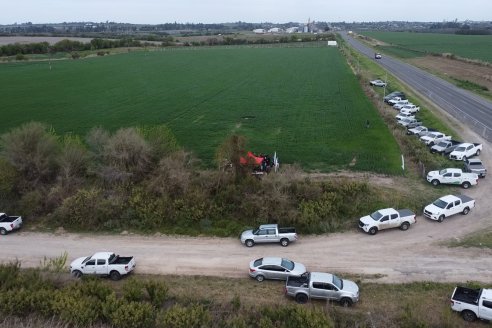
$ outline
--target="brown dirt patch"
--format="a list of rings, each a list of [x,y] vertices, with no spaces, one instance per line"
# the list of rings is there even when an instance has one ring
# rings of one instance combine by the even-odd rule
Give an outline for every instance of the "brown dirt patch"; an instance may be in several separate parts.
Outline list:
[[[408,62],[423,69],[442,75],[461,80],[467,80],[486,87],[490,90],[492,90],[492,67],[468,63],[443,57],[427,56],[417,58],[409,59]]]

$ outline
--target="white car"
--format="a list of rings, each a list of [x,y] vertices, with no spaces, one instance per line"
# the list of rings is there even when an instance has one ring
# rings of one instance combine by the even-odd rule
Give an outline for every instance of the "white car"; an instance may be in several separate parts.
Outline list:
[[[400,108],[400,112],[404,112],[417,113],[420,111],[420,107],[417,106],[413,104],[407,104]]]
[[[5,235],[10,232],[21,228],[23,223],[22,218],[21,216],[8,216],[8,215],[4,213],[0,213],[0,235]]]
[[[397,96],[395,97],[394,97],[387,101],[387,103],[391,105],[392,106],[397,103],[401,101],[406,101],[408,104],[408,100],[407,100],[402,97]]]
[[[407,130],[407,134],[410,135],[417,135],[421,132],[426,131],[429,129],[426,127],[421,125]]]
[[[374,86],[383,87],[387,85],[384,81],[377,79],[379,80],[374,80],[370,81],[370,85]]]
[[[359,219],[359,228],[371,235],[375,235],[378,231],[391,228],[399,228],[404,231],[409,229],[410,225],[416,223],[416,216],[411,210],[407,209],[400,210],[396,210],[392,208],[387,208],[385,209],[381,209]]]
[[[449,158],[455,160],[464,160],[471,157],[480,155],[482,148],[482,144],[476,143],[462,143],[457,147],[450,153]]]
[[[413,114],[407,113],[399,113],[399,114],[395,116],[396,120],[401,120],[405,118],[411,118],[415,119],[415,116]]]
[[[421,137],[420,136],[420,140],[429,146],[432,146],[437,143],[444,140],[451,140],[451,136],[447,136],[444,134],[440,132],[434,131],[436,132],[431,132]]]
[[[401,110],[404,106],[410,105],[414,105],[412,104],[406,100],[402,100],[398,102],[393,105],[393,108],[397,110]]]

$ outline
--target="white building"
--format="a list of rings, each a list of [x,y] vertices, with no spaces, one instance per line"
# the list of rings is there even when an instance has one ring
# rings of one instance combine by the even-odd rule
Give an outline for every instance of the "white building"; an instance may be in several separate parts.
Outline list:
[[[266,32],[266,30],[264,29],[255,29],[252,31],[256,34],[265,34]]]

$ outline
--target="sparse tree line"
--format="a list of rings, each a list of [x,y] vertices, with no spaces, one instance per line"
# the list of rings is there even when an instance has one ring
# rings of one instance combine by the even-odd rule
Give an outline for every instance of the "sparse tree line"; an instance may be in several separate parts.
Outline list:
[[[20,54],[24,55],[33,54],[46,54],[60,52],[68,52],[92,50],[106,49],[124,47],[133,47],[154,46],[153,44],[133,39],[123,38],[125,39],[112,40],[96,38],[87,43],[77,41],[73,41],[68,39],[62,40],[52,45],[46,42],[23,44],[17,43],[5,45],[0,47],[0,56],[14,56]]]
[[[395,194],[387,195],[364,182],[335,179],[314,183],[296,166],[284,166],[280,173],[270,174],[259,180],[250,174],[250,168],[240,165],[239,157],[246,152],[245,139],[239,136],[232,136],[217,147],[216,168],[203,168],[203,164],[190,153],[181,149],[171,131],[166,126],[123,128],[111,133],[101,128],[93,128],[83,137],[70,135],[60,136],[43,124],[31,121],[0,136],[0,207],[2,211],[24,215],[26,222],[40,223],[53,227],[63,226],[67,229],[120,231],[127,230],[195,235],[202,234],[225,236],[236,236],[245,226],[255,226],[262,223],[276,223],[296,226],[302,233],[318,233],[338,231],[355,227],[357,217],[387,202],[397,205],[419,207],[414,197],[408,199]]]

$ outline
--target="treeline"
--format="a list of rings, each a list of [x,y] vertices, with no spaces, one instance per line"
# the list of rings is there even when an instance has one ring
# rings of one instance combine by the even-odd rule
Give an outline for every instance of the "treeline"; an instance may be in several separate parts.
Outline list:
[[[305,42],[336,40],[335,34],[327,34],[305,35],[298,35],[294,34],[288,36],[286,35],[282,36],[278,36],[270,38],[261,38],[249,39],[241,38],[230,36],[226,36],[222,38],[216,38],[212,37],[202,41],[198,41],[184,42],[184,46],[204,46],[227,45],[267,44],[278,43]]]
[[[260,180],[251,175],[251,169],[240,164],[240,158],[247,150],[244,138],[234,135],[218,146],[216,154],[216,169],[203,169],[199,161],[189,153],[179,148],[171,131],[165,126],[126,128],[111,133],[101,128],[94,128],[83,137],[73,136],[59,136],[42,124],[33,122],[21,125],[0,137],[0,208],[5,212],[24,215],[28,224],[31,219],[53,227],[63,226],[67,229],[120,231],[127,230],[195,235],[202,234],[225,236],[236,236],[242,229],[264,223],[276,223],[296,226],[301,233],[319,233],[339,231],[356,227],[357,218],[385,204],[419,208],[421,204],[413,203],[415,197],[408,198],[396,193],[387,194],[363,182],[334,179],[314,183],[296,166],[284,166],[280,173],[270,174]]]
[[[17,43],[0,46],[0,56],[12,56],[20,54],[26,55],[29,54],[44,54],[60,52],[67,52],[104,49],[123,47],[139,47],[153,45],[153,44],[148,43],[133,39],[125,39],[111,40],[98,38],[94,38],[89,43],[85,43],[78,41],[73,41],[68,39],[62,40],[52,45],[46,42],[23,44]]]

